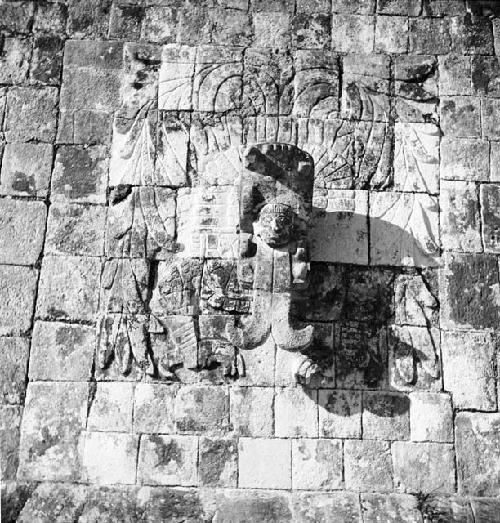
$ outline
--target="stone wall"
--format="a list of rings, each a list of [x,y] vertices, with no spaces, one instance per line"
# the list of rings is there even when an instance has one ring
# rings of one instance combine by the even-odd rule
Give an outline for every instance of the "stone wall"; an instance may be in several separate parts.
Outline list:
[[[407,522],[498,521],[500,486],[500,415],[498,411],[497,326],[500,319],[500,62],[499,2],[450,0],[123,0],[0,1],[0,328],[2,521],[22,521]],[[256,256],[241,241],[249,225],[243,192],[255,153],[278,180],[291,179],[285,207],[296,201],[305,226],[292,250],[268,249],[255,228]],[[299,181],[309,158],[314,162],[314,190],[309,199]]]

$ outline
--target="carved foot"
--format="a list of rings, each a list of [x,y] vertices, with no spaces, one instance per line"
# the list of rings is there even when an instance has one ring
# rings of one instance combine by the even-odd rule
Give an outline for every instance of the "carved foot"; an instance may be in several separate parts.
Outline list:
[[[297,358],[293,365],[292,371],[296,381],[302,385],[307,386],[311,384],[312,380],[316,377],[321,377],[322,373],[320,366],[312,361],[310,358],[304,355],[300,354]]]

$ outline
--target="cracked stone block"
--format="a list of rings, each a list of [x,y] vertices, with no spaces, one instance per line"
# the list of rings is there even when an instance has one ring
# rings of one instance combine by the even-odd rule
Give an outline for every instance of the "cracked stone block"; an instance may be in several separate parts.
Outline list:
[[[377,19],[375,34],[375,52],[390,53],[406,53],[408,49],[408,18],[401,16],[378,16]]]
[[[90,483],[105,484],[134,484],[136,475],[136,459],[138,448],[138,436],[130,434],[107,432],[91,432],[89,431],[85,433],[85,446],[83,458],[83,471],[85,479]]]
[[[311,240],[311,260],[316,261],[348,263],[363,265],[368,263],[368,191],[357,190],[351,191],[317,189],[315,193],[316,207],[313,222],[313,232]]]
[[[453,444],[443,443],[425,443],[403,442],[393,442],[392,449],[394,468],[394,480],[396,488],[405,492],[453,493],[455,489],[455,460]]]
[[[406,523],[420,523],[422,520],[422,515],[419,509],[418,498],[410,495],[398,494],[392,494],[384,495],[373,493],[363,493],[361,496],[361,506],[363,517],[363,521],[367,523],[374,523],[378,521],[383,521],[386,523],[399,523],[403,521]]]
[[[436,329],[425,327],[395,326],[390,331],[389,371],[390,381],[392,388],[402,391],[422,390],[437,391],[441,390],[441,376],[439,352],[440,342],[440,332]]]
[[[410,438],[410,421],[409,410],[410,404],[407,396],[395,393],[375,392],[369,392],[367,391],[363,393],[363,411],[362,415],[363,437],[370,439],[397,440],[405,440]]]
[[[275,433],[277,437],[317,437],[318,433],[318,417],[316,399],[316,394],[313,390],[308,392],[301,387],[276,388],[275,407]]]
[[[29,339],[18,337],[0,337],[0,383],[2,383],[0,404],[23,404],[26,387],[26,377],[28,366],[29,350]]]
[[[134,431],[142,433],[175,433],[175,418],[174,413],[175,399],[178,389],[178,385],[164,384],[138,383],[135,388],[134,405]]]
[[[331,22],[332,26],[332,47],[334,51],[339,52],[369,53],[373,52],[374,47],[375,29],[374,17],[360,14],[333,14]]]
[[[0,194],[26,196],[32,196],[43,197],[47,196],[51,173],[53,149],[51,145],[38,143],[13,143],[6,144],[3,156],[0,178]]]
[[[442,97],[440,106],[441,126],[443,133],[451,137],[466,138],[481,137],[481,131],[480,100],[475,97],[468,97],[459,96],[455,97]]]
[[[409,397],[410,399],[410,415],[411,437],[412,441],[430,441],[448,443],[453,443],[453,408],[451,396],[447,394],[420,392],[412,392]]]
[[[290,489],[292,487],[291,480],[291,440],[287,439],[263,439],[239,438],[239,488],[248,488]]]
[[[452,50],[457,53],[462,54],[469,54],[473,55],[477,54],[490,55],[494,54],[494,45],[492,28],[490,19],[486,17],[477,17],[465,16],[460,16],[451,18],[450,32],[452,37]]]
[[[82,478],[82,432],[85,427],[87,410],[88,388],[88,383],[62,382],[39,382],[29,384],[27,392],[21,428],[19,479],[34,481],[74,481]]]
[[[230,388],[230,418],[233,429],[238,435],[246,437],[270,437],[273,435],[274,409],[274,389],[270,387],[241,387],[239,386]]]
[[[175,418],[177,430],[181,432],[203,432],[208,433],[226,431],[229,427],[229,393],[225,387],[189,385],[181,387],[178,392],[175,399]]]
[[[394,283],[395,319],[395,323],[401,325],[428,326],[437,327],[439,318],[439,306],[436,274],[431,273],[425,274],[420,275],[416,274],[403,274],[397,275]]]
[[[95,338],[94,328],[87,326],[57,322],[36,321],[33,331],[30,355],[29,378],[33,381],[90,381],[92,372]]]
[[[68,32],[71,37],[76,38],[93,38],[106,37],[109,23],[109,15],[111,4],[111,0],[92,0],[82,3],[77,0],[70,0],[68,7]]]
[[[8,142],[26,142],[34,140],[44,142],[53,142],[56,131],[58,92],[57,88],[53,87],[36,88],[32,87],[16,87],[8,90],[7,97],[7,108],[4,125],[5,136]]]
[[[92,321],[97,311],[99,292],[99,284],[101,269],[101,262],[99,258],[70,256],[62,257],[46,256],[43,260],[40,278],[37,308],[37,315],[42,318],[78,320]]]
[[[480,226],[479,201],[477,188],[474,183],[461,181],[452,181],[442,180],[440,192],[440,207],[441,211],[440,218],[442,247],[446,250],[450,250],[462,252],[481,252],[482,248]]]
[[[331,438],[361,438],[361,392],[357,391],[337,390],[318,390],[318,397],[319,419],[319,433],[320,437]]]
[[[38,270],[27,267],[15,266],[0,266],[0,336],[13,335],[22,333],[26,331],[31,327],[35,298],[36,289],[38,278]]]
[[[88,414],[87,427],[89,431],[122,432],[130,432],[132,428],[133,398],[134,392],[132,383],[122,382],[99,382]]]
[[[292,500],[295,518],[302,523],[315,523],[318,521],[341,521],[347,523],[357,523],[360,518],[359,495],[349,492],[328,492],[330,493],[292,492]]]
[[[238,443],[236,438],[213,438],[201,437],[199,444],[199,460],[198,471],[201,484],[206,486],[229,487],[236,487],[238,475],[237,465],[238,455]]]
[[[290,14],[277,11],[270,11],[266,12],[256,12],[253,16],[254,46],[259,48],[286,49],[291,46],[291,18]]]
[[[19,84],[25,81],[29,67],[29,60],[31,53],[31,46],[30,41],[19,38],[6,38],[0,48],[0,83],[5,84]]]
[[[342,474],[342,443],[340,440],[320,439],[310,439],[303,438],[292,440],[292,486],[294,489],[313,490],[326,490],[339,489],[343,487]]]
[[[77,204],[54,203],[49,209],[45,249],[46,254],[62,254],[94,256],[102,256],[104,252],[104,245],[106,214],[106,206],[85,206]]]
[[[371,240],[370,257],[372,263],[376,265],[407,266],[425,267],[438,265],[439,259],[439,208],[437,198],[426,194],[381,192],[371,194],[370,201],[370,236]]]
[[[452,43],[450,32],[450,23],[448,18],[416,18],[411,20],[409,26],[410,52],[414,54],[426,54],[447,55],[450,51]]]
[[[459,492],[463,495],[482,496],[498,496],[500,491],[500,438],[499,434],[500,418],[499,414],[459,412],[456,416],[455,423],[458,481]]]
[[[497,259],[491,254],[471,254],[445,253],[442,268],[439,274],[439,281],[441,304],[441,327],[447,329],[473,329],[496,328],[499,320],[499,310],[497,292],[499,281]]]
[[[42,36],[37,36],[34,42],[34,47],[30,71],[30,79],[37,84],[48,85],[59,85],[62,71],[64,40],[58,36],[44,35]]]
[[[453,400],[455,408],[468,408],[486,411],[492,411],[497,409],[496,388],[496,380],[494,371],[496,343],[491,333],[482,332],[473,332],[443,331],[442,336],[442,346],[444,385],[444,389],[453,394]]]
[[[466,56],[451,54],[444,56],[439,56],[439,86],[440,94],[445,96],[466,95],[472,95],[471,76],[471,60],[470,56]]]
[[[500,140],[500,128],[498,122],[498,116],[500,113],[500,100],[496,99],[483,99],[481,105],[481,120],[483,137],[492,140]]]
[[[105,146],[69,146],[63,145],[58,148],[52,175],[51,188],[51,197],[54,202],[63,201],[100,204],[106,203],[106,194],[108,171],[108,165],[107,152]]]
[[[412,192],[424,192],[430,194],[437,194],[439,190],[439,154],[440,132],[438,127],[434,124],[400,123],[396,122],[395,128],[394,186],[396,190]]]
[[[0,200],[0,263],[22,265],[33,265],[37,262],[42,250],[44,238],[47,210],[46,205],[42,202],[15,200],[5,198]]]
[[[390,447],[389,442],[368,440],[345,440],[344,445],[344,453],[345,484],[347,489],[357,491],[390,491],[393,487]]]
[[[148,435],[141,438],[137,471],[137,480],[139,484],[162,485],[179,485],[188,486],[197,484],[198,442],[198,438],[193,436],[174,436]]]
[[[489,181],[489,176],[490,167],[489,156],[490,146],[488,141],[476,139],[457,139],[445,137],[441,143],[441,165],[440,174],[442,179],[449,180],[478,181]]]
[[[13,406],[6,406],[2,405],[0,408],[0,445],[2,449],[0,460],[0,469],[3,482],[16,479],[16,475],[19,462],[18,452],[19,452],[20,427],[21,423],[21,407]]]
[[[498,209],[500,202],[500,185],[487,185],[481,185],[480,189],[481,207],[481,216],[483,243],[485,252],[500,253],[500,213]]]

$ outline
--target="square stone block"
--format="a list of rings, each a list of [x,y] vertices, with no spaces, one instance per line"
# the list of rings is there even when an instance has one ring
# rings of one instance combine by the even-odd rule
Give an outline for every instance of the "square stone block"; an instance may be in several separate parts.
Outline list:
[[[365,391],[363,394],[363,412],[362,417],[363,433],[363,437],[369,439],[398,440],[410,439],[410,416],[409,412],[410,404],[408,397],[401,394],[386,392]]]
[[[469,138],[462,138],[444,137],[441,143],[441,160],[440,175],[442,179],[449,180],[478,181],[489,181],[490,175],[490,145],[488,141],[479,139]]]
[[[0,375],[1,391],[0,404],[23,404],[26,387],[26,375],[28,366],[29,350],[29,339],[18,337],[0,337]]]
[[[375,26],[374,17],[365,15],[351,14],[334,14],[332,17],[332,47],[334,51],[339,52],[370,53],[374,50]]]
[[[464,138],[481,137],[481,125],[480,102],[479,98],[471,97],[442,97],[440,106],[441,124],[442,130],[445,136],[451,136]]]
[[[14,200],[3,198],[0,202],[0,263],[20,265],[34,265],[38,259],[42,249],[44,238],[47,211],[44,202]]]
[[[30,356],[29,378],[33,381],[90,381],[95,347],[95,332],[93,327],[57,322],[36,321],[33,331]]]
[[[7,335],[23,333],[31,327],[38,276],[38,270],[27,267],[15,266],[0,266],[0,335]]]
[[[275,434],[279,437],[318,437],[318,410],[315,391],[307,391],[299,386],[276,389],[275,406]]]
[[[471,74],[471,57],[454,54],[439,57],[439,86],[441,95],[472,95]]]
[[[367,523],[374,523],[380,521],[387,523],[399,523],[404,521],[406,523],[421,523],[422,519],[422,515],[418,506],[418,501],[416,497],[410,495],[398,494],[393,494],[385,495],[373,493],[363,493],[361,496],[361,504],[364,521]]]
[[[29,59],[31,52],[30,40],[19,38],[5,38],[2,44],[0,58],[0,83],[5,84],[21,84],[26,78],[29,67]]]
[[[40,280],[37,307],[37,315],[42,318],[84,320],[92,321],[97,310],[99,291],[99,284],[101,269],[101,262],[98,258],[69,256],[62,257],[47,256],[43,258]]]
[[[238,475],[238,469],[237,465],[238,459],[238,443],[236,438],[213,438],[201,437],[199,444],[199,473],[200,483],[207,486],[228,487],[236,487]]]
[[[283,439],[262,439],[240,438],[239,443],[239,488],[248,488],[290,489],[292,487],[291,480],[291,440]]]
[[[375,35],[375,52],[390,53],[405,53],[408,49],[408,18],[401,16],[378,16],[377,19]]]
[[[414,392],[410,394],[410,415],[411,437],[412,441],[425,441],[444,442],[453,443],[453,409],[451,397],[447,394],[420,392]]]
[[[410,46],[410,52],[416,54],[432,54],[445,55],[449,53],[451,45],[450,26],[448,19],[430,18],[417,18],[411,20],[409,28]],[[413,0],[413,4],[417,6],[418,2]],[[397,2],[392,3],[397,4]]]
[[[338,438],[361,438],[361,391],[336,390],[318,390],[319,426],[319,437]]]
[[[230,388],[230,419],[234,431],[241,436],[250,437],[269,437],[273,435],[274,405],[274,389],[270,387],[239,387]]]
[[[191,486],[197,484],[198,442],[198,437],[192,436],[165,436],[151,435],[141,437],[137,475],[137,481],[142,484],[157,485],[176,485]]]
[[[122,432],[130,432],[132,429],[133,397],[134,391],[132,383],[124,382],[99,382],[89,411],[87,423],[87,429],[91,431]]]
[[[339,489],[343,487],[342,474],[342,443],[340,440],[320,439],[307,439],[304,438],[292,440],[292,486],[294,489],[317,490],[326,490]]]
[[[138,383],[135,388],[134,405],[134,429],[136,432],[153,433],[175,433],[175,420],[174,411],[175,399],[178,389],[178,385],[166,384]]]
[[[86,482],[101,484],[134,484],[136,473],[136,459],[138,448],[138,437],[134,435],[130,434],[107,432],[86,432],[85,437],[85,448],[83,462],[84,471]]]
[[[488,184],[484,184],[480,186],[481,209],[482,235],[483,236],[484,250],[487,252],[500,253],[500,213],[499,209],[500,199],[500,185]]]
[[[298,521],[306,523],[315,523],[318,521],[357,523],[361,517],[359,502],[359,495],[351,492],[332,492],[326,493],[300,492],[292,492],[292,497],[293,509]]]
[[[253,43],[255,47],[266,47],[276,49],[281,49],[291,47],[291,15],[280,11],[268,11],[266,12],[256,12],[252,18],[253,22],[254,41]]]

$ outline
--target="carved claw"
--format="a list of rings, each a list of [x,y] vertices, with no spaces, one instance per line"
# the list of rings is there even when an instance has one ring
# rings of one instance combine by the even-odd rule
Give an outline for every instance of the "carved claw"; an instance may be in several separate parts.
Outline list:
[[[320,366],[312,361],[309,357],[302,355],[296,361],[293,369],[293,373],[298,383],[302,385],[307,386],[311,384],[312,380],[316,377],[320,377],[322,373]]]

